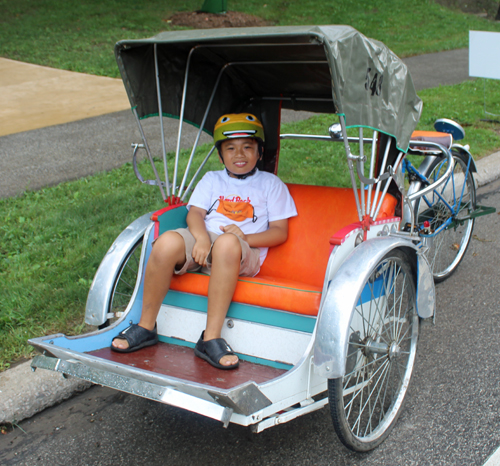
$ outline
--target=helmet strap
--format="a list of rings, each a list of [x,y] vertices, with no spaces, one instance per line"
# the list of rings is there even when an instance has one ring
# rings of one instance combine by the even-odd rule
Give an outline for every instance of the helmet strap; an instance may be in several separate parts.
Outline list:
[[[245,174],[236,174],[232,172],[230,172],[225,166],[227,172],[229,176],[242,180],[247,178],[247,177],[251,176],[256,172],[257,168],[257,166],[255,166],[251,171]]]

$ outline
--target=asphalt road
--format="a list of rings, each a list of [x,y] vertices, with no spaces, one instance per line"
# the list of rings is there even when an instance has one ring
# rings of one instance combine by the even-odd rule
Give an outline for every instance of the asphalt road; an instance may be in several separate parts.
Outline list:
[[[402,414],[395,428],[384,444],[370,454],[355,454],[345,449],[336,438],[327,408],[255,435],[246,428],[233,425],[224,430],[220,423],[182,410],[101,387],[95,387],[23,422],[12,432],[0,437],[0,465],[11,465],[185,465],[200,464],[221,466],[230,465],[414,465],[465,466],[482,465],[500,443],[500,385],[499,347],[500,316],[499,297],[500,270],[498,264],[500,241],[500,215],[496,213],[478,219],[467,255],[455,274],[436,288],[438,309],[436,325],[422,325],[415,370]],[[500,180],[479,189],[478,204],[500,206]]]
[[[131,160],[132,156],[131,144],[142,142],[131,110],[126,110],[103,115],[8,135],[0,137],[0,198],[18,195],[28,189],[34,190],[116,168]],[[418,56],[403,59],[409,69],[417,91],[441,85],[459,83],[468,79],[468,49],[462,49]],[[143,122],[150,146],[154,154],[161,154],[160,134],[156,123],[150,119]],[[168,151],[175,149],[178,124],[176,120],[165,119],[166,146]],[[284,112],[282,122],[303,119],[310,115],[303,112]],[[186,124],[183,142],[193,140],[193,128]]]

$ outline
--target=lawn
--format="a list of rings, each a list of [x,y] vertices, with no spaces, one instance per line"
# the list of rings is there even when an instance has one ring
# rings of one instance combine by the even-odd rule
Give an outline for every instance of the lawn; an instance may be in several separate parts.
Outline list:
[[[113,46],[118,40],[142,38],[154,35],[161,31],[179,29],[168,22],[170,17],[177,12],[198,10],[204,0],[149,0],[143,3],[132,0],[87,0],[76,2],[64,0],[0,0],[0,56],[17,60],[80,72],[117,77],[118,73],[113,54]],[[500,31],[500,23],[456,10],[451,10],[430,0],[361,0],[339,1],[310,0],[296,1],[270,0],[265,2],[254,0],[229,0],[228,9],[258,16],[272,24],[281,25],[314,24],[349,24],[369,37],[384,41],[397,55],[404,56],[467,47],[469,29]]]
[[[78,334],[84,330],[83,316],[88,288],[106,251],[116,237],[129,223],[142,214],[163,207],[157,189],[139,184],[129,163],[119,169],[0,201],[0,342],[0,371],[20,357],[29,357],[32,348],[26,344],[27,338],[54,333]],[[173,27],[166,21],[174,12],[197,9],[203,1],[148,1],[141,4],[127,0],[70,2],[58,0],[9,2],[0,0],[0,56],[66,69],[102,75],[118,76],[112,46],[118,39],[150,36]],[[401,56],[467,46],[468,29],[499,30],[499,24],[478,17],[449,10],[429,0],[332,2],[330,6],[315,0],[296,2],[272,1],[264,2],[228,0],[231,9],[258,15],[275,24],[316,24],[332,22],[350,24],[370,36],[384,41]],[[500,109],[500,85],[490,81],[484,91],[482,80],[426,90],[419,93],[424,102],[424,111],[418,129],[431,129],[435,119],[441,117],[457,119],[465,128],[467,142],[476,156],[483,156],[500,147],[500,138],[493,123],[484,122],[483,102],[486,94],[489,110]],[[348,185],[344,162],[338,150],[315,143],[291,142],[282,145],[283,167],[279,174],[287,182],[313,182],[320,184]],[[332,117],[320,116],[283,126],[282,132],[312,132],[325,134]],[[219,168],[215,158],[206,168]]]

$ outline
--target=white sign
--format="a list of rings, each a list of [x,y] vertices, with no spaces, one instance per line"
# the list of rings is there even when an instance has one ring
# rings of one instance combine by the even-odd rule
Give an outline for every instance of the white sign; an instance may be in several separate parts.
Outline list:
[[[500,79],[500,33],[495,32],[469,31],[469,75],[472,77],[478,77],[494,79]]]

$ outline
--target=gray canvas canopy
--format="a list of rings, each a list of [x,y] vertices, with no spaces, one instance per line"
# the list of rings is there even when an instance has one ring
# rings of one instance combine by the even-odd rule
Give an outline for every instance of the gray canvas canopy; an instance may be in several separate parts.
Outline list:
[[[161,113],[174,118],[180,118],[203,129],[211,134],[217,118],[222,114],[258,107],[263,101],[276,102],[284,108],[345,115],[347,127],[368,127],[394,137],[400,150],[406,151],[413,131],[419,119],[422,105],[405,64],[381,42],[369,39],[349,26],[291,26],[287,27],[237,28],[165,32],[149,39],[119,41],[115,47],[115,54],[131,105],[141,119]],[[157,73],[160,85],[157,90]]]

